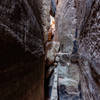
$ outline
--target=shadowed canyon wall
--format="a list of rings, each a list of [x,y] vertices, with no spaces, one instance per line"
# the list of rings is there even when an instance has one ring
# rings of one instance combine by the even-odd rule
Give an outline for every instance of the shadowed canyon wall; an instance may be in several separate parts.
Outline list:
[[[0,52],[0,100],[44,100],[44,38],[43,31],[44,33],[44,28],[42,24],[44,22],[42,14],[42,10],[44,9],[43,1],[42,1],[40,0],[0,0],[0,49],[1,47]],[[45,0],[44,1],[44,2],[46,2]]]
[[[51,2],[50,0],[42,0],[42,7],[43,5],[42,10],[42,15],[41,13],[42,19],[42,24],[44,32],[44,41],[46,42],[48,38],[48,32],[50,25],[50,15],[49,14],[50,10],[50,6]]]

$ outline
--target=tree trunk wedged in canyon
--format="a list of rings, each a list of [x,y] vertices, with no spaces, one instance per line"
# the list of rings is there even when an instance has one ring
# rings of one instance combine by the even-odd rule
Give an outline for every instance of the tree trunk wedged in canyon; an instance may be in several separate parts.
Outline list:
[[[80,94],[80,97],[77,99],[72,99],[72,97],[71,97],[66,96],[66,93],[68,94],[70,87],[69,88],[67,84],[65,87],[60,87],[60,89],[64,88],[63,89],[62,93],[65,93],[65,95],[62,94],[62,97],[66,98],[64,99],[66,100],[67,97],[70,98],[67,100],[81,100],[79,99],[86,100],[100,100],[100,70],[99,72],[100,66],[99,68],[100,64],[100,0],[60,0],[58,4],[56,15],[56,28],[58,35],[60,43],[61,44],[60,47],[61,52],[69,54],[70,64],[70,66],[66,68],[70,70],[73,69],[72,73],[69,73],[69,75],[73,74],[71,77],[75,77],[74,71],[76,70],[74,69],[78,69],[76,73],[79,73],[79,81],[78,86]],[[77,54],[73,55],[70,54],[72,53],[74,44],[73,43],[74,39],[78,41],[79,46],[78,47],[79,49]],[[77,29],[77,39],[75,37],[76,31]],[[68,83],[69,82],[68,79],[64,82]],[[59,59],[63,60],[67,57]],[[73,89],[71,95],[73,95],[73,91],[75,92]],[[71,88],[72,89],[76,88],[75,87],[75,86]],[[68,60],[66,60],[66,64],[68,62]],[[63,100],[61,97],[60,100]],[[61,69],[64,71],[66,70]],[[76,60],[77,63],[75,63]],[[78,78],[78,77],[76,78],[77,80]],[[66,66],[68,65],[64,65]],[[73,63],[74,62],[74,65]],[[76,64],[76,67],[75,66]],[[73,66],[75,67],[72,67]]]
[[[44,43],[43,28],[41,24],[42,22],[41,14],[42,12],[42,1],[40,0],[0,0],[0,49],[1,47],[0,52],[0,100],[43,100],[44,92],[44,88],[43,90],[44,84]]]

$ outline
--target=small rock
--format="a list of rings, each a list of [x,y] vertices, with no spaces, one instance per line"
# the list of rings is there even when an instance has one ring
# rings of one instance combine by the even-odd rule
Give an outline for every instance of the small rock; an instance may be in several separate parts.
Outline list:
[[[59,62],[60,59],[57,55],[55,61],[58,62]]]
[[[46,56],[47,64],[49,65],[53,64],[54,60],[55,60],[55,56],[58,51],[60,46],[59,42],[52,42],[49,44],[47,44],[46,51]]]
[[[54,62],[54,66],[57,66],[59,64],[55,63]]]

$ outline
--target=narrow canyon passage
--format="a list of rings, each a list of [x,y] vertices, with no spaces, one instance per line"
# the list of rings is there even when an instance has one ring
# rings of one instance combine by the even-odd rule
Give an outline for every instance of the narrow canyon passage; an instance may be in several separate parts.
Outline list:
[[[81,91],[81,83],[80,83],[80,69],[79,69],[79,65],[78,65],[78,53],[77,54],[78,44],[76,44],[77,43],[77,29],[76,29],[76,21],[77,19],[76,19],[76,10],[74,6],[75,6],[74,0],[65,2],[68,4],[69,3],[70,7],[67,10],[69,10],[69,12],[66,11],[67,14],[64,19],[64,17],[63,14],[65,14],[65,13],[62,13],[63,11],[61,11],[61,9],[63,10],[66,10],[63,8],[63,9],[62,8],[59,8],[57,9],[58,11],[56,12],[56,17],[51,17],[51,21],[54,22],[56,20],[56,24],[55,27],[52,28],[52,30],[54,30],[53,28],[55,28],[55,30],[54,33],[52,32],[52,34],[51,35],[54,34],[54,37],[50,41],[47,42],[47,47],[46,48],[47,48],[47,60],[48,60],[47,65],[50,64],[49,66],[48,72],[49,76],[47,76],[48,78],[47,78],[48,83],[47,84],[48,85],[48,88],[47,88],[48,89],[48,95],[47,96],[48,96],[47,100],[51,99],[50,100],[82,100],[82,91]],[[64,1],[63,2],[62,1],[60,2],[61,4],[58,3],[57,7],[59,7],[60,6],[61,7],[61,4],[63,4],[63,7],[64,7],[64,4],[63,3]],[[62,20],[63,20],[68,22],[65,23],[66,25],[62,27],[61,25],[63,25],[64,23]],[[65,33],[65,34],[61,32],[67,32],[67,34]],[[48,35],[50,35],[50,33],[48,32]],[[55,23],[52,23],[51,26]],[[62,29],[65,27],[65,30]],[[60,35],[60,31],[62,35]],[[56,37],[56,40],[55,40],[55,37]],[[47,47],[49,46],[49,49]],[[71,34],[72,31],[73,33]],[[58,44],[60,44],[59,46]]]
[[[97,71],[96,69],[97,65],[99,69],[100,56],[100,52],[95,49],[94,49],[93,53],[91,50],[95,47],[95,44],[89,44],[87,43],[93,42],[97,43],[98,47],[100,41],[97,40],[100,39],[100,36],[97,35],[98,34],[100,35],[100,29],[97,28],[95,33],[94,33],[97,38],[94,40],[92,40],[94,30],[93,25],[98,25],[94,27],[99,27],[100,23],[100,22],[98,22],[100,19],[95,14],[96,20],[93,16],[94,13],[100,16],[100,9],[97,7],[100,7],[99,1],[89,1],[85,2],[84,0],[79,2],[78,0],[59,0],[57,7],[56,16],[54,17],[55,21],[55,31],[54,38],[57,37],[55,43],[55,45],[53,45],[54,40],[48,41],[52,43],[52,45],[48,45],[49,49],[47,47],[47,60],[48,60],[47,64],[49,65],[48,74],[50,76],[47,76],[49,80],[48,81],[48,96],[47,100],[99,100],[100,98],[99,79],[99,70]],[[95,52],[95,57],[98,56],[97,58],[98,60],[95,59],[93,55]],[[87,30],[86,27],[89,27],[87,33],[83,31]],[[86,45],[90,46],[88,47],[86,49]],[[85,8],[90,7],[88,10]],[[94,24],[92,21],[95,20]],[[93,33],[90,29],[92,30],[93,27]],[[98,9],[99,10],[94,10],[94,9]],[[87,44],[85,44],[86,40]],[[84,35],[89,34],[86,36]],[[59,43],[60,45],[56,44]],[[84,39],[86,38],[87,40]]]
[[[100,100],[100,0],[0,0],[0,100]]]

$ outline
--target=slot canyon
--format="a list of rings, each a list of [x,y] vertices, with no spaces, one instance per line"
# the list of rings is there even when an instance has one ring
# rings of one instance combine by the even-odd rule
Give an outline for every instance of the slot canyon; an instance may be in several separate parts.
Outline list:
[[[100,41],[100,0],[0,0],[0,59],[0,100],[100,100]]]

